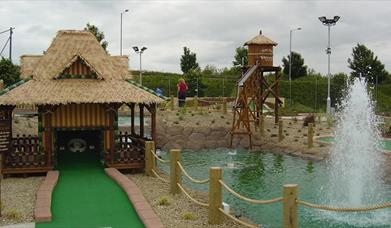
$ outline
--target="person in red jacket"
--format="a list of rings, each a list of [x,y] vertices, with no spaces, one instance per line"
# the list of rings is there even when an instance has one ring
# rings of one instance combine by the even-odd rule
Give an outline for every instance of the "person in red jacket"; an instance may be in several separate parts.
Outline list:
[[[186,92],[188,89],[188,87],[184,79],[182,78],[180,78],[177,85],[178,95],[178,105],[179,107],[183,107],[185,104],[186,96]]]

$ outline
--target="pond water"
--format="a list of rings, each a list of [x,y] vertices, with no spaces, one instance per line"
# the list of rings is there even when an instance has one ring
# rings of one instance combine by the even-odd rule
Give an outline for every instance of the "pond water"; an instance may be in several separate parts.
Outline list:
[[[129,116],[119,116],[118,119],[118,125],[122,127],[130,127],[131,125],[131,117]],[[140,124],[140,119],[137,115],[134,119],[135,126],[139,126]],[[149,125],[150,119],[149,117],[144,117],[144,125],[147,126]]]
[[[184,167],[191,176],[200,179],[208,178],[208,167],[219,166],[224,168],[223,181],[236,191],[247,197],[255,199],[269,199],[282,196],[282,186],[285,184],[299,184],[299,198],[312,203],[325,204],[322,200],[324,194],[323,190],[328,183],[327,167],[325,162],[313,162],[294,157],[263,152],[249,152],[245,150],[237,150],[236,155],[231,155],[233,150],[225,149],[217,149],[215,150],[208,150],[194,151],[184,150],[182,153],[182,162]],[[328,212],[299,206],[300,212],[299,227],[390,227],[391,221],[391,209],[384,209],[366,213],[346,213]],[[281,227],[282,221],[282,202],[278,203],[263,205],[256,205],[245,203],[224,190],[223,201],[229,204],[237,213],[247,217],[264,227]],[[386,202],[391,200],[391,185],[383,183],[381,190],[382,199]],[[186,177],[183,178],[185,185],[191,188],[207,191],[207,184],[202,185],[189,183]],[[163,164],[158,164],[162,170],[169,172],[167,165]],[[167,159],[167,153],[163,152],[160,154]],[[373,202],[374,205],[383,202]]]

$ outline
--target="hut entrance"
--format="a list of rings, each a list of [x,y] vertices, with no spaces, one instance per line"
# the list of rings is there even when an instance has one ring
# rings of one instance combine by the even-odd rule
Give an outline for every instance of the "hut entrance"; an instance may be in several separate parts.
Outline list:
[[[62,165],[61,163],[69,160],[73,160],[75,162],[99,162],[101,159],[103,162],[103,150],[102,139],[103,131],[99,130],[58,130],[56,133],[56,140],[57,161],[60,166]]]

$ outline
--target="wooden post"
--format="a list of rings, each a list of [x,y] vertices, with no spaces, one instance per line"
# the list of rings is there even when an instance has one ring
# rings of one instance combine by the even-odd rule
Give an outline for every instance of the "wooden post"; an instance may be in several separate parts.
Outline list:
[[[157,111],[156,104],[152,104],[150,107],[151,119],[151,136],[153,141],[156,141],[157,134],[156,131],[156,113]]]
[[[222,180],[223,171],[221,167],[211,167],[209,170],[209,203],[208,220],[209,224],[215,225],[216,224],[220,224],[222,220],[221,217],[221,213],[218,208],[222,208],[222,187],[219,181]]]
[[[227,99],[225,98],[223,98],[223,113],[226,114],[227,114]]]
[[[312,148],[313,146],[313,137],[314,133],[313,128],[313,123],[309,123],[308,126],[308,148]]]
[[[140,111],[139,114],[140,126],[138,127],[140,127],[139,131],[140,133],[140,137],[143,138],[144,138],[144,106],[143,104],[139,104]]]
[[[174,103],[174,97],[175,96],[171,95],[170,105],[171,111],[174,111],[175,104]]]
[[[274,89],[275,95],[275,102],[274,106],[275,105],[274,109],[275,113],[274,112],[275,116],[275,123],[277,123],[279,119],[279,112],[278,114],[279,109],[278,104],[279,88],[279,84],[278,82],[279,78],[278,76],[279,72],[277,70],[275,73],[275,79],[277,82]]]
[[[283,120],[280,119],[278,123],[278,141],[280,142],[282,141],[284,137],[283,132]]]
[[[170,151],[170,163],[171,161],[170,168],[170,193],[172,194],[176,194],[180,193],[180,190],[177,184],[177,183],[181,184],[181,171],[177,163],[177,162],[181,160],[181,150],[177,149],[173,149],[171,150]]]
[[[299,225],[298,218],[298,206],[296,200],[297,200],[298,190],[298,185],[296,184],[287,184],[283,186],[283,228],[299,228],[298,223]]]
[[[131,135],[134,136],[135,134],[135,124],[134,120],[135,114],[135,103],[131,103],[129,107],[130,107],[131,113]]]
[[[151,151],[155,151],[155,142],[153,141],[146,141],[145,144],[145,174],[148,176],[153,176],[153,174],[152,170],[155,169],[156,163],[155,159]]]
[[[196,112],[198,109],[198,96],[194,96],[193,101],[194,99],[194,108]]]
[[[265,135],[264,130],[265,120],[264,115],[261,115],[260,118],[259,124],[260,132],[261,136],[264,136]]]

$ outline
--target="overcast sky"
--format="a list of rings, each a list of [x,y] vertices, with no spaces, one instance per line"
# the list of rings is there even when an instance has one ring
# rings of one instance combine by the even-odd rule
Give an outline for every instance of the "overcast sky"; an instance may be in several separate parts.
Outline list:
[[[331,29],[331,43],[332,47],[331,68],[332,73],[341,72],[349,72],[347,61],[351,54],[352,48],[358,43],[363,43],[373,51],[386,66],[386,70],[391,70],[391,1],[309,1],[196,1],[50,1],[0,1],[0,32],[11,26],[15,28],[13,44],[13,59],[18,62],[21,54],[41,54],[48,46],[58,30],[65,29],[83,29],[87,22],[97,25],[104,33],[109,44],[109,54],[119,55],[120,27],[120,12],[126,9],[131,10],[123,16],[123,53],[130,56],[130,69],[139,69],[139,57],[132,51],[131,46],[142,45],[149,47],[143,55],[143,69],[170,72],[180,72],[180,59],[184,45],[196,52],[198,61],[202,67],[209,64],[219,67],[228,67],[232,65],[235,48],[258,34],[261,28],[264,34],[279,44],[274,51],[274,65],[281,65],[281,59],[289,53],[289,30],[299,25],[304,30],[293,32],[293,50],[301,53],[305,60],[305,64],[321,73],[327,73],[327,57],[325,50],[327,43],[327,28],[320,23],[318,17],[323,15],[329,17],[339,15],[342,19]],[[4,44],[8,35],[0,34],[0,49]],[[8,56],[8,51],[2,54]]]

